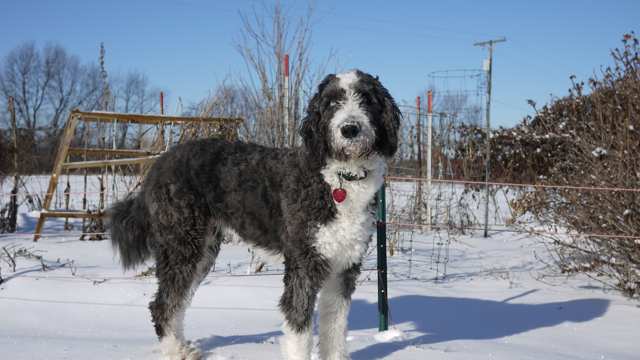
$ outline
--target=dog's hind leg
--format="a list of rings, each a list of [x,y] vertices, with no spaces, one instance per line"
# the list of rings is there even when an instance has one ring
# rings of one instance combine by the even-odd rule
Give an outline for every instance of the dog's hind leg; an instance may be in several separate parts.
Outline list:
[[[160,340],[162,352],[170,359],[201,359],[201,353],[184,340],[184,318],[186,310],[196,289],[214,264],[219,251],[222,238],[221,232],[216,230],[210,236],[197,236],[180,232],[180,238],[174,238],[179,235],[174,231],[172,236],[166,237],[167,241],[163,244],[180,244],[176,246],[170,246],[160,247],[156,256],[156,273],[158,280],[158,290],[154,299],[149,305],[156,332]]]
[[[340,272],[333,272],[324,283],[319,296],[319,342],[320,358],[323,360],[342,360],[349,359],[349,353],[346,346],[347,324],[347,319],[351,301],[351,295],[355,289],[356,281],[360,273],[360,263]]]

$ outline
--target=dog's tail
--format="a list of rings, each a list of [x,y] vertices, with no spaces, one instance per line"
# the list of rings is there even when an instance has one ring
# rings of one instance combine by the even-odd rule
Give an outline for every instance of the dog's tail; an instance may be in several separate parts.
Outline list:
[[[125,269],[133,268],[142,263],[151,256],[149,227],[147,211],[141,198],[137,196],[121,201],[113,205],[111,209],[107,212],[108,222],[111,232],[111,239],[113,247],[118,250],[121,259],[122,265]]]

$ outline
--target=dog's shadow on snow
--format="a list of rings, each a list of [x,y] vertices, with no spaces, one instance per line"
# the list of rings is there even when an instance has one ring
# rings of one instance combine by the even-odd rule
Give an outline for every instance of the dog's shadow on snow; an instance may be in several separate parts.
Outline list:
[[[416,337],[384,343],[376,343],[351,353],[353,360],[376,359],[382,358],[409,346],[416,346],[456,340],[473,340],[494,339],[526,332],[531,330],[558,325],[564,322],[586,322],[605,315],[610,301],[602,299],[584,299],[538,304],[509,303],[509,301],[534,291],[529,292],[501,301],[466,298],[410,295],[389,298],[391,323],[397,325],[404,324],[403,328],[407,327],[420,334]],[[377,304],[354,299],[349,318],[349,330],[356,330],[378,328],[377,311]]]
[[[238,335],[224,336],[211,336],[206,338],[202,338],[195,341],[195,345],[204,353],[208,353],[218,348],[233,345],[246,344],[274,343],[278,342],[278,338],[283,335],[281,331],[274,331],[257,334]]]
[[[536,291],[531,290],[522,294],[500,301],[466,298],[411,295],[400,296],[389,299],[391,323],[409,329],[419,336],[383,343],[376,343],[351,353],[353,360],[377,359],[384,358],[406,347],[425,345],[455,340],[484,340],[501,338],[541,328],[554,326],[566,322],[586,322],[604,315],[609,307],[609,301],[604,299],[584,299],[538,304],[511,303],[510,301]],[[195,343],[203,352],[207,353],[217,348],[240,344],[276,343],[282,335],[281,330],[256,334],[225,336],[215,336],[199,339]],[[357,299],[353,301],[349,317],[349,330],[377,329],[378,324],[377,313],[377,304]]]

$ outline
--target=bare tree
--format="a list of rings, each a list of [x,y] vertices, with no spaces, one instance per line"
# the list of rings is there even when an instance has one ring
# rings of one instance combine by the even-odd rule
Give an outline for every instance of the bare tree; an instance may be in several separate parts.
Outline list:
[[[221,117],[244,118],[247,114],[251,113],[248,97],[241,87],[228,79],[224,79],[212,92],[209,97],[196,104],[190,105],[182,114],[190,116]],[[178,140],[180,142],[200,137],[207,137],[215,135],[223,135],[225,128],[210,126],[199,124],[200,125],[183,126],[180,134]],[[250,134],[250,128],[248,122],[245,122],[239,132],[240,139],[251,140],[253,139],[246,134]]]
[[[20,172],[39,171],[50,166],[60,129],[64,124],[70,110],[76,107],[91,109],[95,107],[99,86],[98,72],[94,65],[83,65],[76,56],[70,55],[59,45],[48,45],[39,50],[33,43],[25,43],[11,50],[0,63],[0,101],[5,109],[9,98],[14,98],[20,143],[21,163]],[[3,121],[8,125],[4,116]]]
[[[246,113],[250,109],[246,108],[248,104],[247,97],[243,92],[241,88],[235,85],[228,80],[223,80],[208,98],[189,111],[194,114],[209,116],[234,117],[239,117]]]
[[[14,98],[18,127],[18,134],[21,145],[19,150],[21,159],[20,172],[36,172],[50,169],[60,133],[71,110],[79,108],[85,111],[100,109],[104,110],[132,112],[145,114],[158,111],[159,89],[153,88],[145,75],[136,71],[128,73],[122,80],[116,79],[112,81],[106,78],[106,69],[104,65],[104,47],[101,46],[101,67],[96,63],[82,64],[78,57],[69,53],[61,45],[48,45],[38,49],[33,43],[25,43],[15,48],[0,61],[0,106],[6,109],[8,98]],[[123,148],[132,130],[125,124],[118,127],[117,145]],[[132,143],[140,145],[145,134],[146,129],[138,129]],[[7,116],[1,111],[0,119],[5,127],[9,125]],[[89,139],[85,139],[86,128],[81,134],[80,143],[86,144]],[[104,135],[105,124],[97,124],[98,132]],[[107,140],[103,135],[99,140],[103,143]]]
[[[240,14],[242,22],[239,40],[236,41],[236,48],[244,60],[249,75],[240,79],[240,87],[245,94],[246,110],[245,118],[247,122],[242,135],[249,140],[275,147],[293,146],[298,142],[296,130],[303,116],[302,111],[315,85],[333,55],[329,54],[327,60],[313,69],[310,57],[310,48],[312,36],[311,25],[313,6],[309,4],[305,15],[293,20],[285,11],[278,1],[272,6]],[[284,101],[285,78],[283,65],[285,53],[289,55],[290,63],[289,94],[288,108]],[[285,112],[288,112],[289,123],[285,123]]]
[[[436,101],[435,101],[438,112],[445,113],[447,117],[451,121],[453,126],[457,125],[462,122],[466,122],[464,116],[469,105],[469,99],[468,95],[462,92],[446,92],[440,95],[436,90]]]
[[[65,49],[58,45],[48,45],[41,51],[37,49],[33,43],[25,43],[12,50],[4,59],[0,73],[0,92],[5,99],[14,97],[19,127],[31,130],[44,129],[54,134],[62,126],[69,111],[75,107],[92,107],[98,93],[98,74],[94,65],[82,65],[77,57],[67,53]]]
[[[116,111],[127,113],[137,113],[142,114],[157,113],[159,104],[159,90],[151,86],[149,81],[146,75],[138,71],[131,71],[122,79],[116,79],[115,96],[117,100],[116,107]],[[119,125],[118,131],[117,146],[121,148],[125,146],[128,134],[129,128],[128,124],[124,123]],[[145,133],[143,126],[139,126],[134,137],[134,146],[139,147],[142,142],[142,139]]]
[[[91,65],[85,66],[81,65],[79,60],[76,56],[68,55],[65,49],[57,45],[46,47],[44,50],[46,60],[51,73],[51,78],[46,91],[46,95],[50,108],[49,121],[47,125],[49,131],[55,134],[64,123],[70,110],[74,108],[82,107],[86,110],[92,108],[96,102],[99,92],[98,72],[96,67]]]
[[[52,77],[51,61],[43,60],[39,52],[36,48],[34,43],[25,43],[12,50],[4,59],[3,70],[0,74],[0,90],[6,99],[11,96],[15,99],[16,109],[20,126],[29,129],[35,129],[37,125],[41,109],[45,103],[47,89]]]

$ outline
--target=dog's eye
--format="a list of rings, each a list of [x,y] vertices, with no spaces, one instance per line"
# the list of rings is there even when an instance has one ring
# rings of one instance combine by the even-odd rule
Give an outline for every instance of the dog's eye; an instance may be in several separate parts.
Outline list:
[[[334,107],[338,105],[339,103],[338,101],[334,100],[329,103],[329,107]]]

